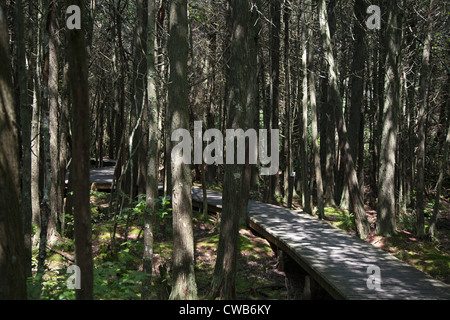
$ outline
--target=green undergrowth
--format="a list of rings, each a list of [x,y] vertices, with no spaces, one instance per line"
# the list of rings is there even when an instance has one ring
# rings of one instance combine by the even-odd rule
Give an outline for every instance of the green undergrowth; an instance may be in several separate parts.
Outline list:
[[[142,270],[143,238],[142,228],[143,214],[140,199],[135,201],[132,208],[125,210],[130,216],[127,224],[127,215],[117,218],[117,231],[114,248],[111,240],[115,219],[108,216],[107,204],[109,199],[105,194],[99,193],[91,194],[91,201],[94,272],[94,299],[103,300],[140,300],[142,282],[145,276]],[[239,251],[236,284],[237,299],[285,299],[284,276],[275,270],[276,259],[268,243],[264,240],[253,235],[243,227],[239,236]],[[67,282],[71,274],[67,272],[68,267],[74,264],[75,248],[73,237],[73,217],[67,216],[66,236],[61,238],[48,249],[44,274],[37,275],[35,271],[37,260],[33,262],[34,268],[33,277],[29,279],[28,286],[29,299],[68,300],[75,298],[75,290],[68,289]],[[204,218],[201,213],[194,212],[195,258],[195,273],[198,290],[199,299],[206,299],[214,270],[219,238],[219,218],[215,216]],[[171,263],[173,247],[170,214],[169,210],[166,214],[160,214],[155,227],[152,286],[153,299],[167,299],[170,293],[171,283]],[[128,225],[128,238],[125,242],[125,230]],[[34,248],[33,257],[37,257],[37,248]]]

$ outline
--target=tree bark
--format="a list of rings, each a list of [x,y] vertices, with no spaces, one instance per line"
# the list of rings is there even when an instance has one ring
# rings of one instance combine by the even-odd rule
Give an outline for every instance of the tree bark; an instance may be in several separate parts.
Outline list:
[[[426,114],[428,103],[430,68],[431,43],[432,37],[433,11],[433,0],[431,0],[427,22],[427,31],[424,43],[420,81],[418,116],[418,137],[417,160],[417,171],[416,214],[416,232],[418,237],[425,237],[424,206],[424,197],[425,187],[424,183],[425,165],[425,148],[426,134],[425,130]]]
[[[318,126],[317,108],[316,95],[316,83],[314,69],[314,60],[312,43],[311,42],[313,38],[313,32],[311,28],[308,29],[307,56],[307,64],[310,71],[308,74],[309,84],[309,97],[311,109],[311,119],[312,137],[314,157],[315,176],[317,192],[317,203],[318,215],[321,220],[325,217],[324,208],[323,184],[320,157],[319,137]],[[306,2],[310,6],[312,5],[312,1],[310,0]],[[312,21],[312,19],[308,17],[307,21]],[[308,16],[312,18],[312,13]]]
[[[272,116],[271,114],[271,129],[279,129],[279,112],[280,94],[279,96],[280,88],[280,45],[281,23],[281,0],[270,0],[271,29],[270,54],[270,99]],[[272,194],[269,196],[274,200],[276,196],[280,196],[281,194],[279,176],[278,172],[276,174],[270,176]]]
[[[402,34],[401,25],[400,4],[396,2],[389,2],[388,8],[389,15],[386,32],[386,47],[387,51],[385,73],[384,101],[382,117],[381,121],[382,125],[380,149],[379,181],[378,190],[379,197],[377,211],[377,234],[385,236],[395,236],[396,228],[395,195],[395,173],[397,137],[397,116],[400,105],[400,83],[399,66],[401,59],[401,40]]]
[[[302,111],[299,117],[300,122],[301,138],[299,151],[300,151],[302,190],[302,198],[303,210],[312,215],[310,196],[310,191],[308,182],[309,180],[308,173],[309,169],[307,152],[308,146],[308,82],[308,66],[307,62],[308,56],[307,39],[307,27],[305,23],[302,32],[302,69],[303,73],[302,90],[303,90],[302,97]],[[303,13],[304,23],[307,22],[306,13]]]
[[[343,158],[344,163],[348,189],[352,205],[354,209],[356,229],[358,235],[361,239],[365,239],[368,235],[370,230],[370,226],[365,212],[362,194],[359,185],[353,159],[352,158],[347,133],[346,125],[343,116],[342,109],[342,105],[337,78],[337,67],[335,63],[328,24],[325,0],[318,0],[318,9],[320,28],[322,38],[324,53],[328,66],[329,88],[333,96],[331,101],[335,101],[335,105],[331,106],[334,110],[336,121],[337,130],[339,135],[339,145]]]
[[[25,248],[23,234],[23,222],[20,212],[19,148],[19,139],[17,130],[16,113],[14,106],[14,100],[11,65],[8,40],[9,39],[5,1],[1,1],[0,6],[0,142],[0,256],[0,300],[9,299],[26,299]]]
[[[24,15],[23,17],[24,8],[22,0],[16,0],[15,9],[15,21],[16,39],[17,43],[16,47],[17,67],[17,84],[19,88],[19,99],[18,104],[20,108],[21,123],[22,159],[22,202],[21,207],[23,220],[24,240],[26,252],[26,276],[31,277],[31,258],[32,244],[31,240],[32,230],[31,183],[31,111],[28,92],[28,76],[26,68],[26,62],[24,22]]]
[[[67,30],[67,37],[70,87],[73,104],[73,121],[74,125],[72,150],[73,158],[74,190],[74,219],[76,262],[81,272],[81,289],[75,291],[77,300],[92,300],[93,296],[93,271],[90,200],[90,182],[89,177],[90,171],[89,134],[90,130],[88,118],[90,114],[88,73],[86,42],[83,28],[80,30],[75,29],[71,30]],[[82,23],[84,20],[84,1],[80,0],[68,0],[67,5],[77,5],[81,10],[81,15]]]
[[[159,164],[158,155],[158,111],[156,91],[155,49],[156,21],[156,7],[154,1],[146,1],[148,4],[148,19],[147,42],[147,50],[146,54],[147,60],[147,88],[148,128],[148,143],[146,189],[146,208],[144,226],[144,243],[143,266],[143,271],[147,274],[147,278],[143,281],[142,290],[142,299],[151,299],[151,292],[153,256],[153,246],[154,238],[153,234],[154,222],[154,214],[157,209],[156,200],[158,197]]]
[[[58,9],[55,0],[50,0],[50,5],[47,22],[48,42],[49,67],[48,72],[48,96],[49,116],[50,168],[50,214],[48,228],[48,240],[50,244],[56,241],[56,237],[59,233],[60,228],[59,223],[59,202],[62,201],[58,198],[59,182],[60,178],[59,169],[59,128],[58,86],[59,77],[58,76],[58,58],[56,32],[56,13]]]
[[[173,282],[170,300],[188,300],[197,299],[197,289],[194,270],[194,239],[193,234],[191,189],[192,183],[190,165],[184,163],[177,157],[171,160],[173,223],[174,244],[173,251],[173,272],[172,276]],[[170,66],[169,97],[170,128],[172,133],[179,128],[189,129],[188,94],[188,81],[187,77],[188,61],[188,33],[187,0],[175,0],[170,3],[170,23],[169,30],[170,36],[168,46]]]
[[[218,298],[229,299],[235,298],[236,264],[238,249],[239,225],[240,219],[247,209],[246,196],[243,192],[248,192],[248,186],[244,186],[243,181],[249,182],[244,178],[245,164],[238,164],[235,160],[234,164],[225,164],[225,170],[223,200],[223,208],[220,226],[220,232],[216,263],[210,293],[212,299]],[[248,71],[248,50],[247,52],[248,25],[250,10],[248,1],[230,0],[229,3],[231,11],[231,37],[229,66],[227,79],[229,83],[229,90],[227,122],[227,128],[236,129],[240,128],[245,130],[247,126],[246,122]],[[229,144],[232,140],[227,139],[227,148],[234,147],[234,143]]]

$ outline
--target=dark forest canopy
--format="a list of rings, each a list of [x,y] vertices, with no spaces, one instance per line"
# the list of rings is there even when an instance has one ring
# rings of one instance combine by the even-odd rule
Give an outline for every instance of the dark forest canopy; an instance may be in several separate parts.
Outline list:
[[[427,243],[440,243],[440,236],[449,230],[440,228],[439,219],[449,222],[450,191],[448,152],[450,137],[450,55],[448,2],[432,0],[299,0],[107,0],[75,1],[40,0],[34,1],[8,0],[0,2],[0,139],[0,298],[26,298],[25,279],[44,279],[49,251],[63,239],[76,239],[73,254],[84,275],[82,292],[77,292],[78,299],[92,299],[96,274],[92,254],[96,217],[88,200],[99,187],[89,184],[89,168],[114,165],[114,180],[109,190],[106,219],[113,223],[107,246],[109,255],[117,257],[123,242],[127,242],[132,223],[139,224],[140,268],[143,273],[141,298],[198,299],[194,233],[196,218],[192,211],[191,185],[197,183],[224,193],[215,265],[207,298],[235,298],[239,234],[249,199],[300,209],[327,221],[327,208],[343,209],[353,233],[363,240],[375,236],[392,238],[405,231]],[[155,248],[161,237],[171,239],[172,261],[168,272],[161,264],[156,276]],[[171,279],[170,295],[158,295],[152,290],[164,273]],[[261,135],[228,143],[227,130],[240,130]],[[181,147],[193,149],[184,153],[188,161],[174,161]],[[182,142],[172,137],[175,131],[192,134]],[[126,227],[125,236],[118,236],[122,220]],[[164,199],[159,197],[158,183],[162,183]],[[449,243],[444,244],[444,256],[449,256]],[[273,159],[279,159],[277,171],[273,169]],[[141,215],[134,221],[129,212]]]

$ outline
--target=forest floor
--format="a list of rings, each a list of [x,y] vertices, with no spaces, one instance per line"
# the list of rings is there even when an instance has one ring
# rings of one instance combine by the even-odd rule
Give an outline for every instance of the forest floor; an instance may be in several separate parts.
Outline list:
[[[108,218],[109,194],[93,191],[91,195],[91,211],[93,222],[94,292],[94,299],[140,299],[141,284],[143,279],[142,266],[143,247],[142,242],[142,216],[136,211],[127,217],[126,212],[116,219]],[[236,299],[262,300],[267,299],[283,300],[288,297],[283,273],[277,270],[277,258],[267,241],[254,235],[247,228],[241,227],[239,238],[239,250],[236,280]],[[68,221],[66,236],[61,238],[47,250],[46,271],[43,276],[35,276],[29,283],[29,299],[74,299],[74,290],[68,290],[66,283],[70,275],[65,271],[73,263],[75,258],[72,223]],[[207,298],[214,270],[217,246],[219,239],[219,217],[214,214],[203,219],[202,213],[194,211],[195,263],[195,274],[199,300]],[[170,219],[165,219],[156,226],[155,233],[153,272],[153,290],[155,299],[165,299],[169,297],[171,285],[170,272],[173,245]],[[111,242],[115,220],[117,224],[116,241],[113,249]],[[128,218],[128,238],[124,237]],[[37,250],[32,254],[37,257]]]
[[[94,299],[140,299],[141,283],[143,279],[142,266],[142,219],[139,203],[135,201],[135,210],[130,210],[115,218],[109,217],[110,194],[93,191],[91,195],[91,210],[93,221],[94,291]],[[437,279],[450,284],[450,203],[443,201],[438,222],[439,231],[437,240],[433,242],[416,238],[412,232],[412,219],[407,215],[400,220],[397,236],[388,238],[375,235],[376,212],[370,207],[365,208],[372,226],[372,232],[367,241]],[[240,230],[236,288],[236,299],[287,299],[284,273],[277,269],[277,258],[267,241],[254,235],[242,225]],[[74,263],[74,255],[73,227],[70,217],[67,217],[66,236],[61,238],[48,249],[47,256],[46,273],[42,276],[36,276],[30,281],[29,294],[30,299],[74,299],[74,290],[67,290],[67,267]],[[215,264],[216,250],[219,238],[219,216],[214,214],[204,218],[201,213],[194,211],[195,257],[196,261],[195,272],[199,299],[207,299]],[[154,249],[153,290],[155,299],[168,299],[171,285],[170,272],[172,249],[172,235],[170,219],[164,219],[156,227]],[[326,221],[355,235],[351,216],[348,211],[332,207],[326,207]],[[111,242],[115,222],[117,225],[114,248]],[[298,199],[294,198],[294,208],[299,210]],[[34,251],[33,256],[38,256]]]

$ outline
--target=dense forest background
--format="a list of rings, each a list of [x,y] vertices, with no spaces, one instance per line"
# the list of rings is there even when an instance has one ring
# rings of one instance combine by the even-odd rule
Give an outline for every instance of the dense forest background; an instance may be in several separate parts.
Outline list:
[[[158,232],[173,233],[172,284],[171,299],[196,298],[191,189],[192,181],[223,191],[224,208],[222,213],[216,263],[208,297],[234,297],[239,224],[249,198],[291,207],[325,218],[329,207],[345,209],[354,231],[363,240],[374,234],[393,238],[400,228],[439,247],[438,217],[448,218],[450,180],[448,174],[450,68],[449,14],[448,1],[282,0],[140,0],[38,1],[4,0],[0,2],[0,76],[1,86],[0,115],[0,298],[26,298],[26,280],[45,274],[47,253],[61,238],[75,238],[76,261],[84,276],[76,298],[93,299],[92,216],[89,200],[96,187],[89,184],[89,167],[102,167],[113,159],[115,180],[108,202],[107,219],[116,222],[108,250],[117,250],[116,225],[125,212],[139,212],[142,230],[142,298],[153,298],[151,276],[153,267],[153,246]],[[277,175],[264,176],[259,173],[264,164],[190,165],[171,163],[171,133],[179,127],[194,131],[194,121],[203,121],[203,130],[215,128],[223,133],[230,128],[279,129],[280,166]],[[81,29],[68,29],[69,5],[81,7]],[[376,11],[367,10],[372,4],[380,8],[380,26],[376,26]],[[164,183],[164,198],[159,198],[158,181]],[[173,223],[159,229],[166,214]]]

